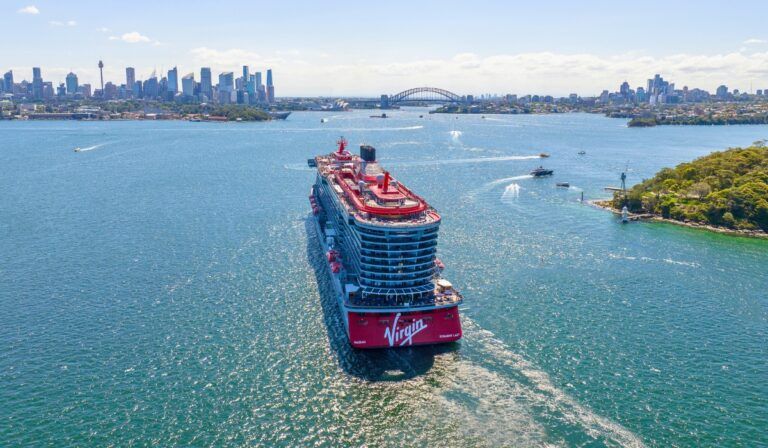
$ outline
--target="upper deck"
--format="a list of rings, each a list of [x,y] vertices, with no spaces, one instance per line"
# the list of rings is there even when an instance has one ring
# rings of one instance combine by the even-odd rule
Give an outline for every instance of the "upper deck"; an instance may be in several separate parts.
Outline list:
[[[361,222],[376,225],[399,226],[417,226],[439,222],[440,216],[427,202],[392,177],[389,172],[385,171],[375,159],[375,148],[368,146],[361,146],[361,155],[353,155],[346,149],[347,141],[341,138],[338,150],[329,154],[315,157],[314,162],[318,171],[326,180],[349,213],[353,215]]]

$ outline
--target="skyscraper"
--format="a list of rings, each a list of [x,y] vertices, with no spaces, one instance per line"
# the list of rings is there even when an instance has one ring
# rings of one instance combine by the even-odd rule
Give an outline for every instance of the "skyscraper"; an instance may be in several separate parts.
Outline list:
[[[5,92],[10,93],[14,93],[14,82],[12,70],[7,71],[4,75]]]
[[[205,96],[208,101],[213,100],[212,96],[213,92],[212,87],[212,82],[211,69],[208,67],[202,67],[201,70],[200,94]]]
[[[190,97],[194,96],[195,82],[193,73],[190,73],[182,78],[182,93],[184,97]]]
[[[262,102],[266,101],[266,95],[264,87],[262,83],[262,72],[256,72],[255,77],[255,86],[257,97],[258,102]]]
[[[244,85],[247,84],[247,83],[249,79],[249,67],[246,65],[245,64],[242,68],[243,77],[242,77]]]
[[[175,95],[178,91],[178,72],[177,67],[175,67],[168,71],[168,91],[171,96]]]
[[[218,87],[219,95],[219,102],[224,104],[228,104],[232,102],[232,93],[234,90],[234,77],[233,72],[227,72],[219,74],[219,83]]]
[[[136,80],[135,77],[135,69],[132,67],[127,67],[126,70],[126,88],[129,89],[133,89]]]
[[[78,90],[78,78],[76,74],[70,72],[66,77],[66,93],[70,95],[76,94]]]
[[[41,69],[38,67],[33,67],[32,97],[37,100],[38,100],[43,98],[43,80],[41,74]]]
[[[267,98],[267,102],[269,103],[273,103],[275,99],[275,92],[273,83],[272,70],[268,68],[267,73],[267,82],[266,80],[267,86],[266,90]]]

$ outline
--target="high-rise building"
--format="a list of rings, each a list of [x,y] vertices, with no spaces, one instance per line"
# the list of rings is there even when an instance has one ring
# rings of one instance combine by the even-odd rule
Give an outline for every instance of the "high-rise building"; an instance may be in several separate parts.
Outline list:
[[[10,70],[4,74],[4,86],[5,92],[10,93],[14,93],[14,82],[12,70]]]
[[[262,72],[255,72],[255,87],[257,102],[266,102],[266,91],[263,85],[262,80]]]
[[[80,86],[79,87],[79,91],[85,99],[86,98],[90,98],[92,95],[91,85],[89,84],[84,84]]]
[[[275,93],[272,74],[272,70],[268,68],[267,73],[267,78],[266,83],[267,87],[266,89],[267,103],[273,103],[275,99]]]
[[[211,73],[211,69],[208,67],[201,68],[200,93],[201,95],[205,96],[208,101],[213,100],[212,78]]]
[[[70,95],[76,94],[78,90],[78,78],[76,74],[70,72],[66,77],[66,93]]]
[[[234,91],[234,77],[233,72],[220,73],[219,78],[218,90],[219,92],[219,102],[224,104],[228,104],[232,102],[232,94]]]
[[[38,67],[33,67],[32,95],[34,99],[38,100],[43,98],[43,80],[41,74],[41,69]]]
[[[102,92],[102,96],[104,100],[109,100],[117,98],[117,92],[118,94],[117,86],[111,82],[107,82]]]
[[[171,96],[175,95],[178,91],[178,72],[177,67],[175,67],[168,71],[168,91]]]
[[[151,99],[156,99],[158,95],[159,91],[159,85],[157,77],[153,74],[150,78],[144,81],[143,86],[144,98]]]
[[[182,78],[182,93],[184,97],[190,97],[194,96],[195,82],[193,73],[190,73]]]
[[[242,72],[243,76],[242,77],[244,85],[245,85],[248,83],[249,79],[249,67],[246,65],[245,64],[242,68]]]
[[[132,89],[135,84],[136,79],[135,78],[135,69],[132,67],[127,67],[126,70],[126,85],[127,89]]]

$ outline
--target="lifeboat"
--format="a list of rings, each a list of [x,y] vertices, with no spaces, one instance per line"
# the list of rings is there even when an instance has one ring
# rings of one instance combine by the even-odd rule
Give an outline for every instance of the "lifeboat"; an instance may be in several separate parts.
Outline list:
[[[445,269],[445,264],[438,258],[436,258],[435,261],[435,265],[437,268],[437,269],[441,271]]]
[[[326,257],[329,262],[336,262],[337,258],[337,256],[340,254],[335,250],[330,250],[326,253]]]
[[[341,263],[337,262],[333,262],[332,264],[331,262],[331,269],[332,273],[339,273],[339,272],[341,269]]]

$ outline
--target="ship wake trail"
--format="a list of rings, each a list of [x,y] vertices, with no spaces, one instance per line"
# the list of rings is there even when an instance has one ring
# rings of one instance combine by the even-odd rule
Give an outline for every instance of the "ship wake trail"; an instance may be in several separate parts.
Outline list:
[[[102,143],[100,144],[99,144],[87,147],[79,148],[78,152],[85,152],[94,150],[104,146],[107,143]]]
[[[479,352],[480,361],[472,364],[470,375],[488,376],[487,381],[477,390],[482,391],[494,388],[499,392],[507,391],[512,394],[512,401],[497,398],[496,406],[503,407],[494,411],[498,418],[506,418],[506,414],[512,414],[524,409],[530,412],[544,413],[544,418],[563,422],[594,439],[607,441],[609,445],[617,445],[634,448],[646,446],[638,436],[618,423],[597,414],[577,401],[553,384],[547,373],[539,369],[520,355],[513,352],[490,332],[481,328],[465,316],[463,322],[465,344]],[[483,423],[491,428],[500,428],[504,426],[504,421]],[[512,368],[512,375],[500,372]],[[471,394],[485,393],[472,390]],[[504,411],[503,406],[509,406],[508,410]],[[485,418],[494,416],[489,413]]]
[[[456,164],[460,165],[467,164],[509,161],[521,160],[538,159],[540,156],[501,156],[497,157],[466,158],[458,159],[438,159],[407,162],[388,162],[388,165],[400,167],[422,166],[437,165],[447,165]]]
[[[451,138],[456,141],[458,141],[462,134],[462,131],[455,130],[451,130],[453,131],[450,131]]]
[[[515,183],[512,183],[507,186],[502,194],[502,199],[512,199],[520,197],[520,192],[521,188],[519,184]]]
[[[474,200],[478,195],[489,192],[499,185],[521,180],[532,179],[533,175],[527,174],[525,175],[521,175],[496,179],[485,184],[479,188],[469,192],[466,196],[468,200]],[[515,197],[519,196],[520,187],[519,184],[513,183],[513,185],[517,185],[517,187],[513,187],[509,184],[502,196],[504,199],[510,190],[517,189],[516,195]],[[525,156],[526,158],[538,158],[538,156]]]

